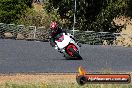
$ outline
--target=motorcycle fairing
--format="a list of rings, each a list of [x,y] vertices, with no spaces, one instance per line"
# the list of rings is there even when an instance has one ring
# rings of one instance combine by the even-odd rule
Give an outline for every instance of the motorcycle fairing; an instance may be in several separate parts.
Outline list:
[[[66,36],[64,32],[62,36],[65,36],[63,38],[65,39],[61,42],[55,41],[57,44],[58,48],[62,49],[68,45],[71,39],[67,34]]]

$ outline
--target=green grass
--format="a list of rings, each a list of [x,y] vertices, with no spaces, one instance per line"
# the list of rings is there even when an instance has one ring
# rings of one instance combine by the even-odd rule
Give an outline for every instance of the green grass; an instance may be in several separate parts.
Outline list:
[[[59,83],[45,83],[41,82],[27,83],[21,83],[11,82],[7,82],[3,84],[0,84],[0,88],[132,88],[132,83],[128,84],[86,84],[82,86],[81,86],[76,83],[61,83],[63,84]]]

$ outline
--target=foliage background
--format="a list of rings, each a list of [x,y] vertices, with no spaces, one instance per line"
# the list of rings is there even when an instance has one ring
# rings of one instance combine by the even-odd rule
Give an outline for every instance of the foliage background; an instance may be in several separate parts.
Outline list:
[[[132,9],[131,0],[76,0],[77,2],[77,8],[76,12],[74,10],[74,0],[44,0],[44,2],[40,4],[43,8],[41,11],[38,11],[34,10],[34,5],[32,4],[32,0],[0,0],[0,22],[6,23],[10,24],[8,23],[22,24],[27,25],[42,26],[42,25],[46,26],[47,29],[48,27],[50,22],[53,20],[59,21],[62,27],[70,29],[72,29],[73,25],[73,17],[74,13],[76,13],[76,22],[75,28],[78,30],[82,30],[84,31],[88,30],[99,31],[103,31],[116,32],[118,28],[113,24],[112,23],[113,19],[118,16],[122,15],[131,17],[132,15]]]
[[[19,19],[23,13],[27,8],[31,8],[31,2],[32,4],[31,0],[0,0],[0,22],[7,23],[16,23],[17,21],[17,19]]]
[[[76,19],[76,29],[83,30],[87,31],[85,30],[102,31],[106,31],[115,32],[116,30],[116,28],[112,27],[112,25],[111,23],[113,19],[119,15],[127,15],[128,7],[128,5],[130,1],[126,0],[77,0],[77,4]],[[49,13],[57,9],[57,13],[61,18],[61,20],[66,20],[64,24],[68,26],[70,28],[72,28],[73,24],[74,5],[74,0],[57,0],[59,1],[51,0],[47,0],[48,4],[47,2],[46,8],[45,8],[48,12]]]

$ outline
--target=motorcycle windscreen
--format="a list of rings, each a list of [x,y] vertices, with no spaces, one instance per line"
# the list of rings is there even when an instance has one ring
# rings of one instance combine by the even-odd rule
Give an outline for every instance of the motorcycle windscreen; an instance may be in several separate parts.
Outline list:
[[[67,46],[69,43],[71,39],[69,36],[65,35],[64,36],[64,40],[61,42],[56,42],[59,48],[61,49]]]

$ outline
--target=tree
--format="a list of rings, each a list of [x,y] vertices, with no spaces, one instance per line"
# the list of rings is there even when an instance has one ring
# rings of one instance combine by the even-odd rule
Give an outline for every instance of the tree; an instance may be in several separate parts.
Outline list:
[[[0,0],[0,22],[7,23],[16,23],[16,20],[20,18],[21,14],[23,14],[23,13],[29,6],[31,9],[31,2],[32,4],[31,0]]]
[[[76,19],[76,29],[82,30],[86,30],[103,31],[115,31],[112,28],[111,22],[114,17],[118,15],[124,14],[127,6],[127,0],[77,0],[77,4]],[[57,10],[58,15],[60,15],[61,19],[66,19],[68,23],[64,23],[70,28],[71,28],[73,24],[74,5],[74,0],[57,0],[59,1],[53,0],[47,0],[46,6],[45,8],[49,14],[51,12],[54,10]]]

